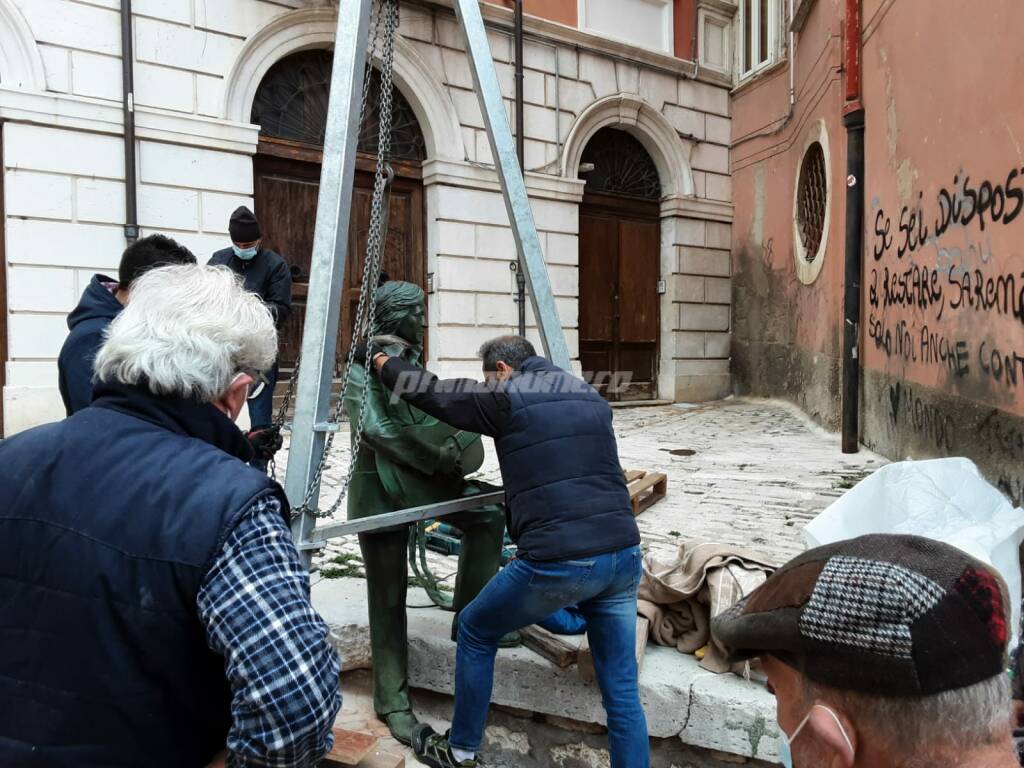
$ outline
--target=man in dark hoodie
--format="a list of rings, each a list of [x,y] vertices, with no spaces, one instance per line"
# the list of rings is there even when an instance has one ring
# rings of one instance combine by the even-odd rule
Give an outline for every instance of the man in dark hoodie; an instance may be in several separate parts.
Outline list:
[[[172,239],[162,235],[155,234],[138,240],[126,248],[121,257],[117,280],[102,274],[94,275],[74,311],[66,318],[70,333],[61,350],[58,361],[59,389],[68,416],[91,404],[93,391],[93,360],[104,339],[104,331],[127,303],[129,287],[138,277],[153,268],[175,264],[196,264],[196,258],[189,250]]]
[[[229,232],[233,246],[215,252],[208,263],[212,265],[225,265],[243,277],[245,289],[260,296],[273,314],[277,328],[281,329],[291,310],[292,278],[290,268],[282,256],[271,250],[262,247],[262,233],[258,220],[251,210],[242,205],[233,212],[229,221]],[[265,387],[247,403],[252,431],[266,431],[273,423],[273,394],[278,374],[278,366],[276,360],[271,369],[265,372]]]

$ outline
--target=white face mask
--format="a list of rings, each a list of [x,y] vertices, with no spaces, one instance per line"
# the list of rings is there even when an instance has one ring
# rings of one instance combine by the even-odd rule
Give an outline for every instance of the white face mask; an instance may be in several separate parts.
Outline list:
[[[810,720],[814,708],[819,708],[824,710],[832,717],[840,731],[852,756],[856,755],[855,751],[838,716],[829,708],[823,705],[814,705],[794,731],[792,735],[786,736],[782,730],[783,739],[779,742],[779,759],[784,768],[794,768],[791,750],[791,745]]]

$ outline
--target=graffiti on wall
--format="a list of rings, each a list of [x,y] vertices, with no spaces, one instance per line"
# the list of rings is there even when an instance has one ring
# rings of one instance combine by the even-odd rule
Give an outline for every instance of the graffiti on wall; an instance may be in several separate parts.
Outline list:
[[[931,379],[943,382],[963,394],[984,391],[1007,403],[1024,395],[1024,269],[1005,228],[1024,219],[1024,168],[1014,165],[998,180],[974,178],[961,170],[929,200],[920,191],[912,205],[903,205],[897,214],[874,201],[871,225],[873,230],[869,248],[873,256],[867,283],[869,343],[892,363],[932,372]],[[1003,254],[993,243],[1003,242]]]

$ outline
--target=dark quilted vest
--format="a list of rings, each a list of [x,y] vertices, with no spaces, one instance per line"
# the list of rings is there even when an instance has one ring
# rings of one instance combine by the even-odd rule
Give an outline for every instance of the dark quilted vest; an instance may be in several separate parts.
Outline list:
[[[542,358],[536,356],[525,360],[518,374],[504,386],[510,398],[510,427],[495,442],[509,507],[510,534],[517,543],[521,555],[537,561],[571,559],[618,550],[639,544],[639,536],[619,461],[610,406],[591,386]]]
[[[224,658],[209,650],[197,612],[197,594],[212,562],[239,515],[260,493],[275,492],[288,507],[277,485],[224,450],[240,446],[238,429],[210,406],[164,401],[128,388],[110,398],[98,391],[94,404],[62,422],[33,429],[0,443],[0,765],[95,768],[155,766],[200,768],[224,746],[230,722],[230,691],[225,679]]]

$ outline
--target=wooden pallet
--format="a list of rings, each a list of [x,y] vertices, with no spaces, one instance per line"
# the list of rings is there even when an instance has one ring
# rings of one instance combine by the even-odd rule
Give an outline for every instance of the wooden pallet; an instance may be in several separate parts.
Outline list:
[[[667,475],[659,472],[650,472],[642,470],[623,470],[630,496],[634,516],[637,516],[667,496]]]

